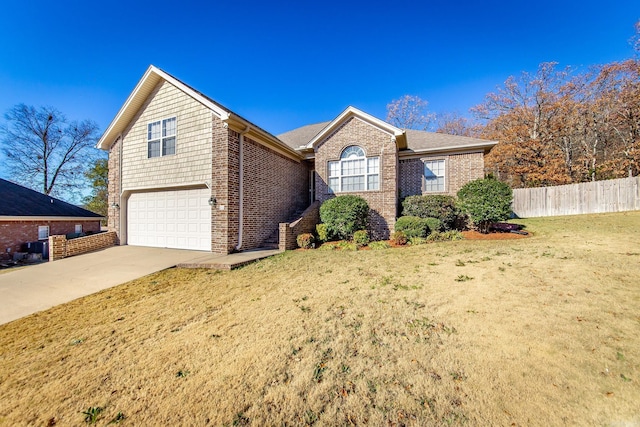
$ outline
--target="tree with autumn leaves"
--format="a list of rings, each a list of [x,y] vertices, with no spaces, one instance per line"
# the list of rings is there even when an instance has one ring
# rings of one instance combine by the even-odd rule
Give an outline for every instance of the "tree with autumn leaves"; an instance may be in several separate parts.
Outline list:
[[[635,37],[631,40],[636,54],[634,58],[594,67],[578,74],[569,68],[559,69],[557,63],[542,63],[535,74],[523,73],[518,77],[510,77],[500,89],[487,95],[484,103],[473,108],[473,113],[484,124],[480,132],[480,137],[500,141],[485,158],[486,171],[516,188],[566,184],[639,175],[640,165],[640,21],[637,22]]]
[[[473,108],[475,115],[485,123],[480,136],[500,142],[485,159],[486,170],[513,187],[526,187],[564,184],[637,175],[640,170],[640,62],[637,58],[599,66],[581,74],[573,74],[570,69],[558,69],[557,63],[542,63],[535,74],[524,73],[518,78],[510,77],[497,92],[488,94],[484,103]]]
[[[561,68],[555,62],[541,63],[535,73],[524,72],[517,76],[511,76],[494,92],[487,94],[484,102],[471,110],[475,120],[471,120],[456,114],[432,114],[427,109],[427,102],[417,97],[405,95],[387,106],[387,121],[397,126],[494,140],[499,142],[485,158],[486,173],[506,182],[513,188],[558,185],[639,175],[640,169],[640,21],[637,21],[635,35],[630,41],[636,56],[624,61],[595,66],[581,73],[569,68]]]

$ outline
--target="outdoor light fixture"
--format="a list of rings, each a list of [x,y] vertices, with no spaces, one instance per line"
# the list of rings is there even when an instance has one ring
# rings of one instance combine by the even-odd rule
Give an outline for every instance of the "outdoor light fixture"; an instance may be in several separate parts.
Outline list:
[[[117,209],[119,208],[119,204],[116,202],[114,202],[111,206],[111,208]]]
[[[217,202],[216,198],[212,196],[208,201],[208,203],[210,206],[214,206]]]

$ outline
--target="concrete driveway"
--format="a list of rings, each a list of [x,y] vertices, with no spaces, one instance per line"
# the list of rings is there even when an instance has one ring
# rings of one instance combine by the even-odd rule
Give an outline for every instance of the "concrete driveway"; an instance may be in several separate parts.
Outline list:
[[[28,315],[144,276],[203,256],[207,252],[131,246],[118,246],[87,254],[0,273],[0,325]]]

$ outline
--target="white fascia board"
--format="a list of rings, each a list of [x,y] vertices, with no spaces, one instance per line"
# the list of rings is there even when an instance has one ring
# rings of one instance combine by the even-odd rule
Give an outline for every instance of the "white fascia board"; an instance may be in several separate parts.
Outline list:
[[[498,144],[498,141],[488,141],[482,143],[443,147],[439,147],[423,149],[411,150],[399,151],[399,157],[406,157],[423,154],[434,153],[458,152],[465,151],[477,151],[480,149],[486,149],[491,148],[497,144]]]

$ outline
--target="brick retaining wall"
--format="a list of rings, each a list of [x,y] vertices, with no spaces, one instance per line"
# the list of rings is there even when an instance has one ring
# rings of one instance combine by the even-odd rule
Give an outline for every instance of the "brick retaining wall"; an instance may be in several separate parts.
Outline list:
[[[291,223],[279,223],[279,250],[289,250],[297,248],[297,235],[304,233],[314,233],[316,224],[320,223],[319,212],[320,202],[316,201],[304,211],[299,219]]]
[[[49,237],[49,261],[52,261],[78,255],[113,246],[115,246],[117,241],[117,234],[114,230],[109,232],[101,233],[69,240],[63,235],[54,235]]]

